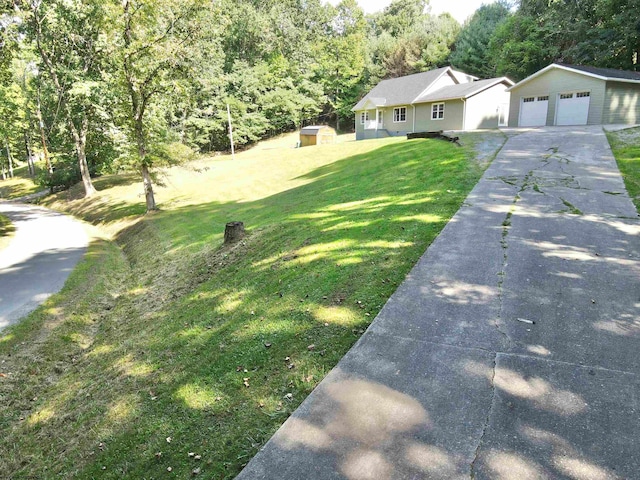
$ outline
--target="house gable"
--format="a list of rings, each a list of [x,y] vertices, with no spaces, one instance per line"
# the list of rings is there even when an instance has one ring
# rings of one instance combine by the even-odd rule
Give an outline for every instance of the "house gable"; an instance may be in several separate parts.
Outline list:
[[[557,125],[557,113],[560,95],[582,92],[588,92],[590,98],[587,115],[587,124],[601,124],[603,119],[603,109],[605,101],[605,90],[607,82],[602,76],[578,71],[567,67],[556,68],[552,64],[510,88],[511,96],[509,122],[510,126],[526,125],[522,118],[523,106],[523,99],[531,98],[536,99],[548,97],[546,101],[548,102],[545,125]]]

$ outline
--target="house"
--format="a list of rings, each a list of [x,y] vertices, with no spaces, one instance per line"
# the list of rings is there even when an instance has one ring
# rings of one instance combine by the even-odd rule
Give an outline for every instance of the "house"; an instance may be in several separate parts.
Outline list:
[[[509,127],[527,127],[551,125],[640,124],[640,72],[624,71],[612,69],[554,63],[526,78],[510,88],[511,98],[509,120]]]
[[[356,140],[404,135],[411,132],[449,130],[471,130],[481,128],[494,128],[507,125],[508,111],[510,95],[507,90],[514,83],[505,77],[483,80],[448,67],[444,67],[439,69],[382,81],[360,100],[352,110],[356,113]]]
[[[335,144],[337,136],[335,129],[325,125],[319,126],[308,126],[301,129],[300,134],[300,147],[314,145]]]

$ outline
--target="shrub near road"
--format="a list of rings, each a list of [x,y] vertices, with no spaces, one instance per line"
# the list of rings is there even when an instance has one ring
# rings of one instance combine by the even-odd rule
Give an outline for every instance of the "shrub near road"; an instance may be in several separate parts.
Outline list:
[[[27,319],[0,336],[0,402],[7,407],[0,410],[0,471],[11,478],[186,478],[194,472],[206,478],[232,478],[356,341],[423,252],[454,213],[482,173],[471,149],[436,140],[389,139],[300,149],[251,150],[238,155],[235,163],[226,157],[171,171],[157,197],[166,199],[160,213],[139,217],[144,208],[135,183],[106,177],[95,184],[103,192],[92,200],[57,199],[53,205],[83,216],[113,233],[116,244],[98,239],[63,291]],[[221,246],[225,221],[243,220],[249,232],[244,241],[228,248]]]

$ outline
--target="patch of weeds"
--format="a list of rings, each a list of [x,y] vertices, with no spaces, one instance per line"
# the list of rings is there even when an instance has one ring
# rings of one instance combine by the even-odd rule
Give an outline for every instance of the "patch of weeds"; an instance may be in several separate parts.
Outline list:
[[[568,210],[568,213],[576,215],[583,215],[583,212],[571,203],[568,201],[560,197],[560,199],[565,206]]]

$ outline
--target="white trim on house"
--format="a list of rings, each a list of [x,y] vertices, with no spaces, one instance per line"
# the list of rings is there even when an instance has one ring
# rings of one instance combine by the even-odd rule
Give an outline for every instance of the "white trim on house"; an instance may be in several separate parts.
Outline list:
[[[443,102],[439,102],[437,103],[433,103],[431,106],[431,120],[437,121],[444,120],[445,116],[445,103]]]
[[[460,83],[457,77],[451,73],[453,70],[450,66],[440,74],[433,82],[411,101],[411,104],[413,104],[421,97],[427,94],[437,83],[445,74],[451,75],[455,82],[459,84]]]
[[[634,80],[615,77],[608,77],[584,71],[553,63],[517,83],[506,90],[511,91],[547,72],[553,69],[558,69],[594,78],[605,81],[610,81],[640,84],[640,80]]]
[[[406,123],[407,113],[407,107],[405,106],[398,106],[393,109],[393,113],[392,122],[395,123]],[[404,119],[401,119],[402,115],[402,110],[404,110]],[[397,111],[397,116],[396,114]]]
[[[369,111],[367,110],[363,111],[362,111],[360,115],[360,123],[361,125],[365,125],[365,123],[369,121]]]

